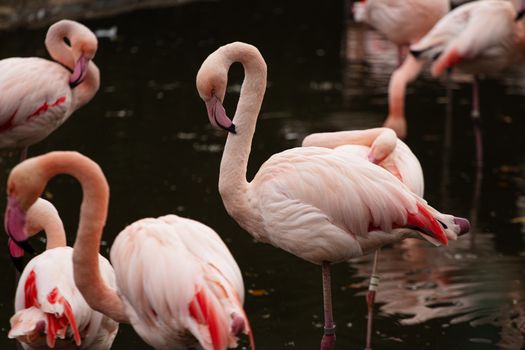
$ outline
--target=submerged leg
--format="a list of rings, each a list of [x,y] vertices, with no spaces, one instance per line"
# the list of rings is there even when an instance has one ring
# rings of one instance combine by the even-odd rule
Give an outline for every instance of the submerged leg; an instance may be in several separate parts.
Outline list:
[[[477,76],[475,76],[472,85],[472,108],[471,115],[473,122],[476,152],[476,163],[477,167],[482,167],[483,163],[483,142],[482,137],[481,122],[479,104],[479,81]]]
[[[320,350],[330,350],[334,349],[335,345],[336,338],[335,331],[335,325],[333,321],[332,306],[331,288],[330,267],[330,263],[326,262],[323,262],[322,267],[323,293],[324,317],[324,332],[322,340]]]
[[[378,261],[378,257],[380,252],[379,248],[374,254],[374,258],[373,263],[372,272],[370,280],[369,289],[366,296],[366,299],[368,306],[367,335],[366,336],[366,346],[365,350],[371,350],[372,326],[374,305],[376,293],[379,282],[379,277],[376,273]]]

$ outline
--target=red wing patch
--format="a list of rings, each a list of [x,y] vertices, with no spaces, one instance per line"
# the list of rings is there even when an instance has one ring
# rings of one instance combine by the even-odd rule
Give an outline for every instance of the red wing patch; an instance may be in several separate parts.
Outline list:
[[[58,98],[55,102],[50,105],[46,101],[31,114],[28,116],[26,120],[28,121],[33,118],[43,113],[47,112],[49,108],[52,108],[58,106],[66,101],[66,96],[61,96],[63,97]]]
[[[14,119],[18,110],[17,108],[10,117],[4,124],[0,125],[0,132],[2,132],[10,129],[14,127],[13,123]]]
[[[37,298],[38,293],[36,283],[36,273],[32,269],[27,278],[24,287],[24,296],[25,308],[29,308],[33,306],[40,308],[40,305]]]
[[[194,298],[190,304],[189,307],[190,316],[196,320],[200,324],[207,325],[209,330],[212,341],[213,349],[216,350],[220,350],[224,347],[221,345],[226,343],[225,339],[221,339],[221,333],[219,328],[220,326],[218,321],[216,312],[207,295],[205,291],[202,289],[196,293]]]

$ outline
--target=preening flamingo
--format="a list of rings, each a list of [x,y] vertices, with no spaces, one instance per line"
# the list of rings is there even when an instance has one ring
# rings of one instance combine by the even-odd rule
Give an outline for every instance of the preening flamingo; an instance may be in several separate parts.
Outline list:
[[[524,10],[517,12],[510,1],[487,0],[469,3],[459,6],[440,20],[430,32],[410,48],[412,55],[421,60],[435,60],[432,67],[432,74],[436,77],[449,68],[456,67],[467,73],[474,74],[472,93],[472,117],[475,124],[476,146],[478,164],[482,164],[482,147],[481,132],[479,128],[479,101],[478,84],[476,75],[481,74],[494,75],[513,64],[523,60],[525,55],[525,30],[521,19]]]
[[[325,318],[325,330],[320,349],[332,349],[335,343],[335,329],[332,318],[330,280],[330,264],[344,261],[373,251],[385,244],[395,242],[406,237],[424,237],[435,243],[445,243],[469,228],[467,220],[439,213],[384,169],[349,153],[320,147],[302,147],[290,149],[274,155],[263,164],[251,182],[246,179],[247,166],[257,119],[265,93],[267,68],[264,60],[257,48],[244,43],[236,42],[219,48],[204,61],[197,75],[196,82],[199,95],[205,102],[211,124],[229,131],[220,165],[219,190],[227,211],[240,225],[258,240],[274,245],[310,262],[322,265]],[[233,122],[229,119],[222,105],[227,87],[227,76],[230,66],[235,62],[240,62],[244,68],[245,75]]]
[[[102,277],[99,268],[99,252],[100,241],[108,210],[109,188],[103,173],[95,162],[75,152],[53,152],[26,160],[13,169],[8,179],[9,218],[13,223],[12,231],[21,231],[17,228],[28,208],[42,192],[49,179],[58,174],[69,174],[80,182],[83,192],[79,226],[73,256],[75,283],[89,305],[94,309],[117,321],[130,323],[140,336],[155,349],[184,349],[200,347],[206,350],[222,350],[237,346],[237,336],[243,332],[249,334],[253,349],[253,339],[248,320],[243,310],[244,288],[240,270],[226,246],[212,229],[196,221],[172,215],[139,220],[124,229],[114,241],[110,254],[116,277],[116,286],[109,285]],[[16,241],[24,240],[21,234]]]
[[[92,99],[99,87],[99,70],[92,61],[97,50],[97,40],[95,36],[88,28],[81,24],[70,20],[61,20],[50,27],[47,33],[45,41],[46,47],[54,61],[35,57],[25,58],[8,58],[0,61],[0,126],[0,148],[22,148],[21,159],[26,157],[27,147],[42,140],[67,120],[70,115]]]
[[[309,147],[313,146],[330,148],[356,155],[368,160],[384,168],[394,175],[401,181],[414,193],[420,197],[424,196],[424,178],[421,166],[417,158],[406,144],[397,138],[395,132],[388,128],[375,128],[375,129],[317,133],[309,135],[302,142],[302,147]],[[376,272],[380,249],[377,249],[374,254],[372,273],[368,292],[366,298],[368,309],[368,317],[366,343],[366,349],[371,349],[371,341],[374,301],[379,282],[379,277]]]
[[[118,331],[118,323],[90,308],[74,284],[72,259],[73,249],[66,246],[66,239],[62,222],[54,206],[46,200],[40,198],[28,209],[23,225],[15,224],[19,218],[8,209],[6,213],[6,226],[9,232],[14,229],[13,235],[22,235],[28,238],[43,230],[46,234],[46,251],[32,259],[27,265],[22,273],[17,287],[15,299],[15,315],[10,319],[11,327],[8,337],[19,341],[24,349],[58,348],[63,349],[88,349],[109,350]],[[105,282],[113,288],[116,286],[114,273],[108,261],[99,254],[100,272]],[[11,240],[10,252],[16,256],[19,249]]]
[[[399,66],[393,73],[390,79],[388,91],[389,113],[384,125],[395,130],[399,138],[406,138],[407,130],[405,116],[405,102],[406,86],[418,76],[423,67],[422,62],[416,60],[409,54],[401,65],[402,52],[410,45],[416,42],[421,38],[444,16],[449,12],[450,8],[449,0],[364,0],[354,4],[354,12],[357,20],[364,21],[374,27],[388,39],[398,46],[398,60]]]

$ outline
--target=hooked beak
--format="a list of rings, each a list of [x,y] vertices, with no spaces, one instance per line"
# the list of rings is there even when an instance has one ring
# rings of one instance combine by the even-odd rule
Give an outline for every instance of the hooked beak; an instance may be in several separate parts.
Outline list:
[[[454,223],[460,227],[460,231],[457,236],[461,236],[469,232],[470,230],[470,223],[467,219],[459,217],[455,217],[454,219]]]
[[[211,99],[205,102],[210,122],[214,127],[219,128],[226,130],[231,133],[236,134],[236,130],[235,126],[231,120],[229,119],[221,102],[217,96],[213,95]]]
[[[26,221],[26,213],[15,198],[9,197],[7,207],[5,212],[4,221],[5,231],[9,236],[13,243],[10,247],[10,253],[13,258],[19,258],[21,257],[19,248],[18,251],[13,245],[17,246],[30,254],[34,254],[36,252],[27,241],[29,237],[25,229]]]
[[[16,269],[21,273],[23,272],[24,265],[23,263],[24,249],[20,247],[10,238],[8,240],[9,255],[10,253],[11,260]]]
[[[77,86],[81,83],[83,82],[87,72],[87,68],[90,61],[83,56],[85,55],[81,55],[79,59],[78,59],[76,63],[72,74],[70,78],[69,83],[70,87],[73,88]]]

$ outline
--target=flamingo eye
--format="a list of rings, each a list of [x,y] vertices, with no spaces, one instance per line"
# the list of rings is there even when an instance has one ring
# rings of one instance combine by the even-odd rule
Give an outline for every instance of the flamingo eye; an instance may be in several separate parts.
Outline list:
[[[71,43],[69,39],[70,38],[64,37],[63,39],[65,44],[69,46],[70,47],[71,47]]]

